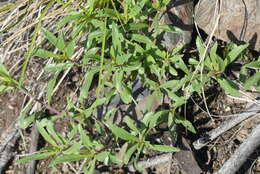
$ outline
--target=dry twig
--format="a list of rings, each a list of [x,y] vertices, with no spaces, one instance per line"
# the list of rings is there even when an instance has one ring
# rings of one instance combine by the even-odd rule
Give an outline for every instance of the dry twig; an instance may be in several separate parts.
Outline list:
[[[20,136],[18,127],[16,126],[12,131],[9,135],[8,138],[4,138],[7,140],[1,144],[0,149],[0,174],[2,174],[4,171],[8,163],[16,154],[17,153],[13,152],[13,148],[15,147],[16,143]]]
[[[251,107],[244,112],[239,114],[236,115],[238,116],[231,118],[233,119],[228,120],[221,125],[217,128],[209,132],[201,138],[194,142],[193,143],[194,148],[198,150],[205,146],[213,140],[228,130],[237,125],[243,121],[251,117],[256,115],[260,110],[259,105],[255,104],[254,103]]]
[[[235,173],[242,165],[248,158],[253,152],[260,144],[260,124],[258,124],[253,130],[251,134],[249,136],[245,141],[246,142],[242,143],[238,149],[236,149],[235,153],[231,156],[229,160],[225,162],[225,164],[221,167],[219,171],[214,174],[235,174]]]
[[[167,154],[163,154],[147,160],[148,161],[141,161],[137,163],[137,167],[140,168],[147,168],[158,165],[163,163],[170,162],[168,161],[172,160],[172,153],[165,153]],[[129,171],[133,172],[137,171],[136,170],[133,164],[132,164],[128,165],[128,167]]]
[[[36,124],[34,123],[32,128],[31,137],[31,144],[30,148],[29,153],[33,153],[37,151],[39,136],[39,132],[38,132]],[[36,165],[36,161],[32,161],[30,162],[29,162],[27,167],[26,170],[26,174],[34,174],[35,172]]]

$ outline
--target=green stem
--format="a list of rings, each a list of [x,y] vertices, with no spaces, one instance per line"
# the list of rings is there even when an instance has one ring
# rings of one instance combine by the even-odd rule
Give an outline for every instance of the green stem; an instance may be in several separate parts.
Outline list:
[[[99,77],[98,84],[97,92],[96,94],[97,98],[102,95],[100,93],[101,91],[102,86],[101,88],[101,86],[103,82],[102,83],[103,75],[102,76],[103,71],[104,57],[106,42],[106,37],[107,27],[106,29],[107,22],[107,18],[105,18],[104,29],[103,35],[102,46],[101,58],[100,65]]]

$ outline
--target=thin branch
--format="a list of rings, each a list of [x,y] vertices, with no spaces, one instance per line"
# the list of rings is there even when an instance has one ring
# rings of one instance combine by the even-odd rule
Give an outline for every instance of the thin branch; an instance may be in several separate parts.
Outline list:
[[[145,161],[141,161],[137,163],[137,167],[140,168],[147,168],[158,165],[164,163],[168,162],[172,160],[172,153],[165,153],[167,154],[163,154],[147,160]],[[136,171],[135,166],[134,168],[133,164],[129,164],[128,167],[129,171],[134,172]]]
[[[213,140],[222,134],[240,123],[245,120],[251,117],[257,115],[255,114],[259,113],[260,109],[259,105],[255,104],[252,105],[252,106],[248,108],[245,112],[239,114],[235,117],[226,121],[221,125],[217,128],[209,132],[201,138],[194,142],[193,143],[194,148],[198,150],[205,146]]]
[[[260,144],[260,124],[258,124],[253,130],[249,136],[245,141],[245,142],[240,145],[238,149],[236,149],[235,153],[231,156],[229,160],[225,162],[223,166],[221,167],[219,171],[214,174],[235,174],[236,172],[243,164],[254,151]]]
[[[19,131],[17,127],[13,130],[12,131],[6,140],[0,147],[0,174],[2,174],[4,171],[8,163],[16,154],[17,153],[13,152],[13,148],[15,147],[16,143],[20,136]]]
[[[41,104],[47,109],[52,112],[58,115],[61,115],[61,112],[47,104],[37,98],[30,93],[29,92],[27,89],[23,88],[21,88],[21,91],[25,94],[29,96],[31,98],[37,102]]]
[[[39,132],[38,132],[36,124],[34,123],[32,128],[31,135],[31,144],[30,148],[29,153],[33,153],[37,151],[39,136]],[[34,160],[35,161],[30,161],[27,166],[26,170],[26,174],[34,174],[35,172],[36,165],[36,161]]]

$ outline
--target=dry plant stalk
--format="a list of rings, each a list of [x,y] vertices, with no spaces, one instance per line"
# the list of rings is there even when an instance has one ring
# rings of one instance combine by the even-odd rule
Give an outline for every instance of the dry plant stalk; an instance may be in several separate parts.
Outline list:
[[[207,133],[206,135],[194,142],[193,143],[194,148],[198,150],[205,146],[213,140],[215,139],[222,134],[240,123],[245,120],[256,115],[258,112],[259,114],[260,109],[258,104],[254,104],[244,112],[237,114],[231,119],[226,121],[217,128]]]
[[[223,166],[221,167],[219,171],[214,174],[235,174],[238,170],[248,158],[260,144],[260,124],[258,124],[253,130],[249,136],[245,141],[245,142],[240,145],[238,149],[236,149],[235,153],[231,156],[229,160],[225,162]]]

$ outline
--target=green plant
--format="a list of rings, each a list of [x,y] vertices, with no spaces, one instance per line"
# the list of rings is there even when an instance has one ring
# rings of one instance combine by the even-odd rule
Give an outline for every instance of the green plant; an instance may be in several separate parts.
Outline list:
[[[170,0],[149,1],[145,0],[125,0],[121,1],[113,0],[104,0],[100,1],[90,0],[78,9],[69,9],[71,1],[64,2],[59,0],[50,2],[39,20],[28,52],[23,67],[19,81],[13,78],[4,66],[0,63],[0,92],[16,89],[21,90],[35,101],[41,103],[44,107],[41,111],[27,115],[32,106],[32,102],[28,103],[21,113],[19,121],[20,127],[27,128],[34,120],[40,133],[47,143],[46,147],[42,148],[39,152],[22,158],[19,162],[27,162],[31,160],[39,160],[47,158],[52,158],[50,165],[55,171],[58,164],[66,162],[82,161],[82,170],[86,173],[92,173],[99,162],[107,165],[112,163],[127,164],[132,161],[136,164],[139,157],[150,149],[163,152],[177,152],[177,148],[160,144],[152,143],[150,139],[151,132],[155,130],[160,123],[167,122],[169,131],[175,135],[175,124],[181,124],[189,131],[196,133],[195,129],[190,122],[181,116],[179,110],[194,93],[203,94],[205,85],[215,81],[228,93],[235,96],[240,96],[239,87],[225,76],[225,71],[241,54],[248,45],[234,46],[226,50],[222,57],[218,53],[218,47],[217,43],[207,51],[201,39],[197,38],[196,42],[198,54],[186,60],[182,52],[182,48],[176,48],[170,51],[166,50],[163,45],[157,42],[157,38],[161,32],[182,32],[178,28],[168,25],[160,25],[159,21],[160,17],[158,11],[164,9]],[[123,124],[118,125],[112,121],[117,111],[115,107],[97,116],[97,109],[102,106],[107,105],[117,96],[125,104],[132,104],[138,108],[138,101],[132,96],[135,81],[139,81],[149,92],[144,111],[140,114],[141,120],[134,120],[131,115],[124,115]],[[44,66],[44,71],[52,74],[52,78],[48,82],[44,101],[39,100],[28,91],[23,85],[26,67],[32,55],[44,59],[52,59],[51,63]],[[55,88],[61,75],[65,72],[69,72],[74,68],[81,69],[84,76],[76,103],[68,96],[66,109],[59,111],[52,107]],[[259,60],[247,64],[242,67],[240,73],[241,81],[245,90],[249,90],[252,86],[256,85],[259,92]],[[68,10],[68,15],[58,21],[53,32],[41,26],[41,20],[53,3],[60,3],[61,7]],[[69,118],[68,131],[65,135],[55,129],[55,120]],[[35,41],[40,32],[46,40],[45,45],[36,45]],[[152,108],[155,100],[160,107],[167,101],[168,109]],[[54,114],[46,119],[41,117],[46,109],[51,110]],[[93,102],[88,102],[90,94],[94,95]],[[68,26],[67,31],[59,31]],[[248,73],[252,68],[255,73]],[[83,54],[78,54],[81,50]]]

